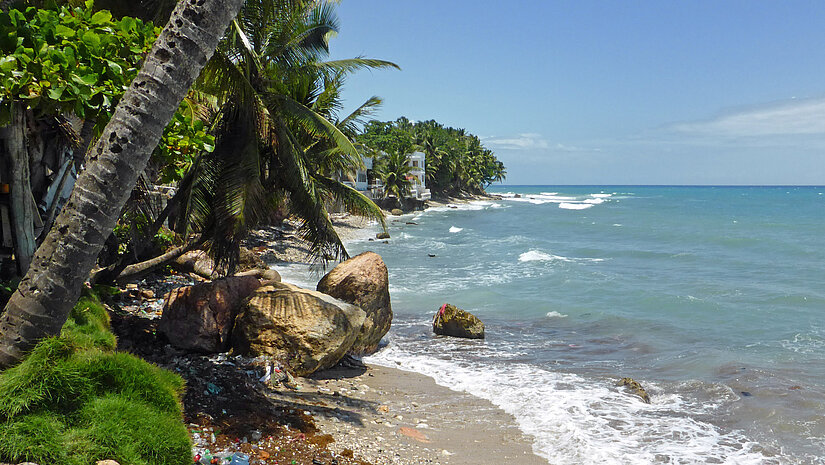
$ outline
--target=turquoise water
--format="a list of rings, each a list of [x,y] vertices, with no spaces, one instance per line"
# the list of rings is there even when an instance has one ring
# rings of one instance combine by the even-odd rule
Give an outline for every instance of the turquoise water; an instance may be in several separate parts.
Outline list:
[[[775,463],[802,464],[825,463],[825,187],[608,187],[509,186],[489,190],[503,199],[431,209],[392,222],[390,243],[362,240],[349,245],[352,254],[371,249],[382,255],[390,271],[392,304],[396,315],[387,346],[368,361],[426,373],[441,384],[487,398],[515,416],[521,429],[534,438],[534,450],[552,463]],[[482,342],[433,337],[430,330],[431,315],[446,301],[477,314],[487,325],[487,339]],[[642,383],[652,395],[650,406],[616,387],[617,379],[628,376]]]

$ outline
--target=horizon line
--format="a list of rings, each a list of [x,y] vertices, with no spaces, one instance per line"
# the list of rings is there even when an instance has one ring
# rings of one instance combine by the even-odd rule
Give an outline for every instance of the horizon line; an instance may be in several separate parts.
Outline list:
[[[785,187],[790,188],[792,187],[825,188],[825,185],[793,184],[498,184],[487,186],[490,187],[538,187],[545,186],[568,187],[770,187],[774,188]]]

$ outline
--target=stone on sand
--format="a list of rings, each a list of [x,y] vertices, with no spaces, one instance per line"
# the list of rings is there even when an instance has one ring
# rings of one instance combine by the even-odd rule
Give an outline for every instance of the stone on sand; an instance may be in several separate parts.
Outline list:
[[[286,283],[273,283],[259,288],[248,299],[236,319],[232,335],[232,347],[237,354],[268,355],[280,361],[296,375],[303,376],[335,365],[352,347],[366,318],[366,313],[357,306],[344,302],[322,293],[305,289]]]
[[[242,277],[230,277],[210,282],[181,287],[168,293],[159,325],[159,329],[175,347],[186,350],[207,353],[223,352],[229,349],[229,338],[235,316],[246,298],[261,285],[260,281],[251,275]]]
[[[317,285],[318,291],[357,306],[366,312],[366,319],[350,352],[357,355],[366,354],[375,352],[381,339],[390,329],[393,315],[390,300],[388,274],[387,268],[380,255],[373,252],[365,252],[341,263],[321,279]]]

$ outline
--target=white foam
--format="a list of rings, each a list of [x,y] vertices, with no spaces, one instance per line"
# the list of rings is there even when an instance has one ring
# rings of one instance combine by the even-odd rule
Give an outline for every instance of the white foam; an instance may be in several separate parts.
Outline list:
[[[573,203],[565,202],[559,204],[559,208],[563,209],[574,210],[581,210],[593,207],[595,205],[588,203]]]
[[[591,199],[585,199],[582,203],[589,204],[595,204],[593,205],[601,204],[605,202],[605,198],[593,198]]]
[[[655,383],[645,383],[653,397],[653,404],[647,405],[616,387],[613,380],[589,380],[574,374],[554,372],[526,364],[512,363],[465,363],[423,355],[408,354],[391,341],[389,346],[376,354],[365,358],[366,362],[425,374],[432,377],[438,384],[486,399],[514,417],[520,429],[534,439],[533,451],[555,464],[695,463],[763,464],[767,458],[756,451],[759,446],[737,433],[723,433],[714,426],[694,417],[712,416],[713,412],[704,406],[693,407],[675,394],[659,394]]]
[[[530,250],[530,251],[520,254],[519,258],[519,262],[544,261],[552,261],[556,260],[568,262],[571,261],[568,257],[558,256],[535,250]]]
[[[546,317],[551,318],[564,318],[568,317],[568,315],[562,314],[556,311],[551,311],[546,314]]]
[[[451,226],[449,230],[450,233],[457,233],[462,231],[463,229],[464,228],[454,227],[456,226]]]
[[[574,262],[601,262],[605,259],[597,258],[572,258],[550,254],[537,250],[530,250],[530,251],[520,254],[519,258],[519,262],[546,261],[558,261],[571,263]]]
[[[614,194],[606,193],[593,193],[595,194],[590,194],[591,197],[596,198],[608,198],[612,196]]]

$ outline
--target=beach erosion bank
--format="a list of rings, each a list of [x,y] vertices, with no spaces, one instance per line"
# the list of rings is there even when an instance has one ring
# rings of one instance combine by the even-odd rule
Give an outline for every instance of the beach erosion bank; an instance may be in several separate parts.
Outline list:
[[[484,464],[491,463],[547,464],[547,460],[533,454],[531,438],[518,429],[514,418],[486,400],[441,386],[425,374],[368,363],[364,368],[335,368],[297,379],[300,390],[283,389],[277,390],[276,398],[288,403],[294,403],[312,414],[315,422],[321,432],[332,435],[334,441],[327,446],[337,454],[353,454],[373,464]],[[313,289],[320,275],[309,272],[305,244],[293,233],[280,231],[281,238],[271,238],[272,231],[263,230],[256,233],[250,245],[268,243],[271,255],[265,258],[283,277],[284,281]],[[374,237],[382,230],[377,223],[346,214],[334,214],[332,220],[337,232],[344,242],[374,240],[378,245],[383,243]],[[452,199],[428,202],[431,208],[448,208],[452,205],[490,198],[478,197],[469,199]],[[387,223],[411,221],[410,214],[396,215],[386,212]]]

